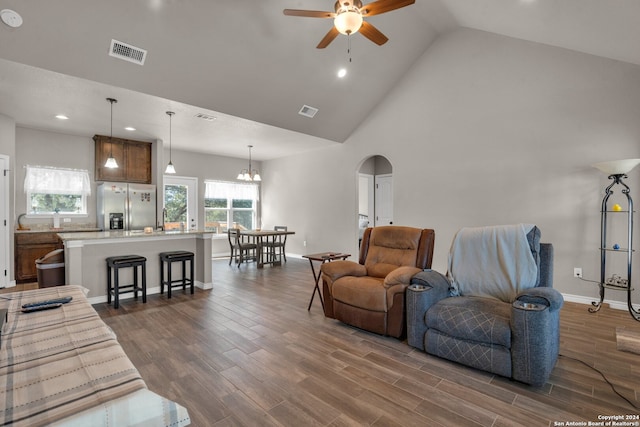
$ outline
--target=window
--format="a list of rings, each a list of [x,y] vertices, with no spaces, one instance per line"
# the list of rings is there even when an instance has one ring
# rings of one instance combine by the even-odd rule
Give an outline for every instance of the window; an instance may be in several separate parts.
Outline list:
[[[24,186],[27,202],[26,212],[30,215],[51,215],[56,211],[64,215],[77,214],[87,215],[87,197],[91,192],[88,170],[80,170],[33,166],[27,166]]]
[[[215,181],[205,181],[205,230],[220,233],[226,233],[231,223],[231,228],[250,229],[255,229],[257,214],[257,207],[259,199],[258,184],[235,183]]]

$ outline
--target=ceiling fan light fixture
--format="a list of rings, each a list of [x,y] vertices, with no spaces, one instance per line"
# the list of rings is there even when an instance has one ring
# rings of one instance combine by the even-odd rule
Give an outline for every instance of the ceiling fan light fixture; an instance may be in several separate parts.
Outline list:
[[[334,22],[335,27],[341,34],[348,35],[354,34],[361,28],[363,21],[362,15],[359,9],[353,6],[342,6],[337,12]]]
[[[334,6],[334,12],[312,10],[286,9],[283,10],[284,15],[298,17],[321,18],[334,18],[333,25],[316,47],[318,49],[324,49],[340,34],[349,35],[359,32],[366,38],[379,46],[385,44],[389,39],[373,25],[364,19],[372,16],[379,15],[414,4],[417,0],[377,0],[371,1],[364,6],[362,0],[336,0]]]

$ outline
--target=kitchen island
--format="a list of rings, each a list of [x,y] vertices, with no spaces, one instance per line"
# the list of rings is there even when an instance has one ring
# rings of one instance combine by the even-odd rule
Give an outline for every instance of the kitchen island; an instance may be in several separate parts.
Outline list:
[[[88,299],[93,304],[107,301],[107,275],[106,258],[111,256],[138,255],[146,257],[147,295],[160,292],[160,267],[159,252],[184,250],[194,252],[195,284],[200,289],[212,289],[211,243],[212,233],[201,231],[155,231],[148,233],[141,231],[103,231],[101,232],[78,232],[58,234],[64,245],[65,259],[65,283],[69,285],[79,285],[89,289]],[[120,274],[121,284],[133,282],[132,269],[123,269]],[[174,268],[174,275],[181,274],[181,268]],[[124,294],[121,299],[132,298],[132,294]]]

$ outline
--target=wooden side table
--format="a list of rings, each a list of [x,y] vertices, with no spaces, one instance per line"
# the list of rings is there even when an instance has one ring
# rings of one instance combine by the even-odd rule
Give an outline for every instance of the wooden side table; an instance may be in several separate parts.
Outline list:
[[[320,253],[305,255],[302,257],[309,259],[310,264],[315,283],[315,286],[309,303],[308,310],[309,311],[313,302],[314,297],[317,292],[322,305],[324,312],[324,304],[321,292],[319,288],[319,282],[321,275],[321,271],[319,268],[317,274],[313,262],[314,261],[320,262],[322,264],[326,262],[330,262],[334,260],[344,260],[352,255],[338,252],[324,252]]]

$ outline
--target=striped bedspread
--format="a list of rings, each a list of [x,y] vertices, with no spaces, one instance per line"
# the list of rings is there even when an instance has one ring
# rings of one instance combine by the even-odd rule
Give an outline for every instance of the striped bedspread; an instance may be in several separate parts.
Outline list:
[[[97,406],[104,408],[134,392],[146,389],[145,383],[118,343],[114,334],[88,302],[81,287],[75,286],[62,286],[0,295],[0,308],[8,309],[8,319],[2,330],[0,354],[0,425],[25,426],[40,426],[49,425]],[[72,295],[73,300],[59,308],[24,314],[21,309],[22,304],[57,298]]]

